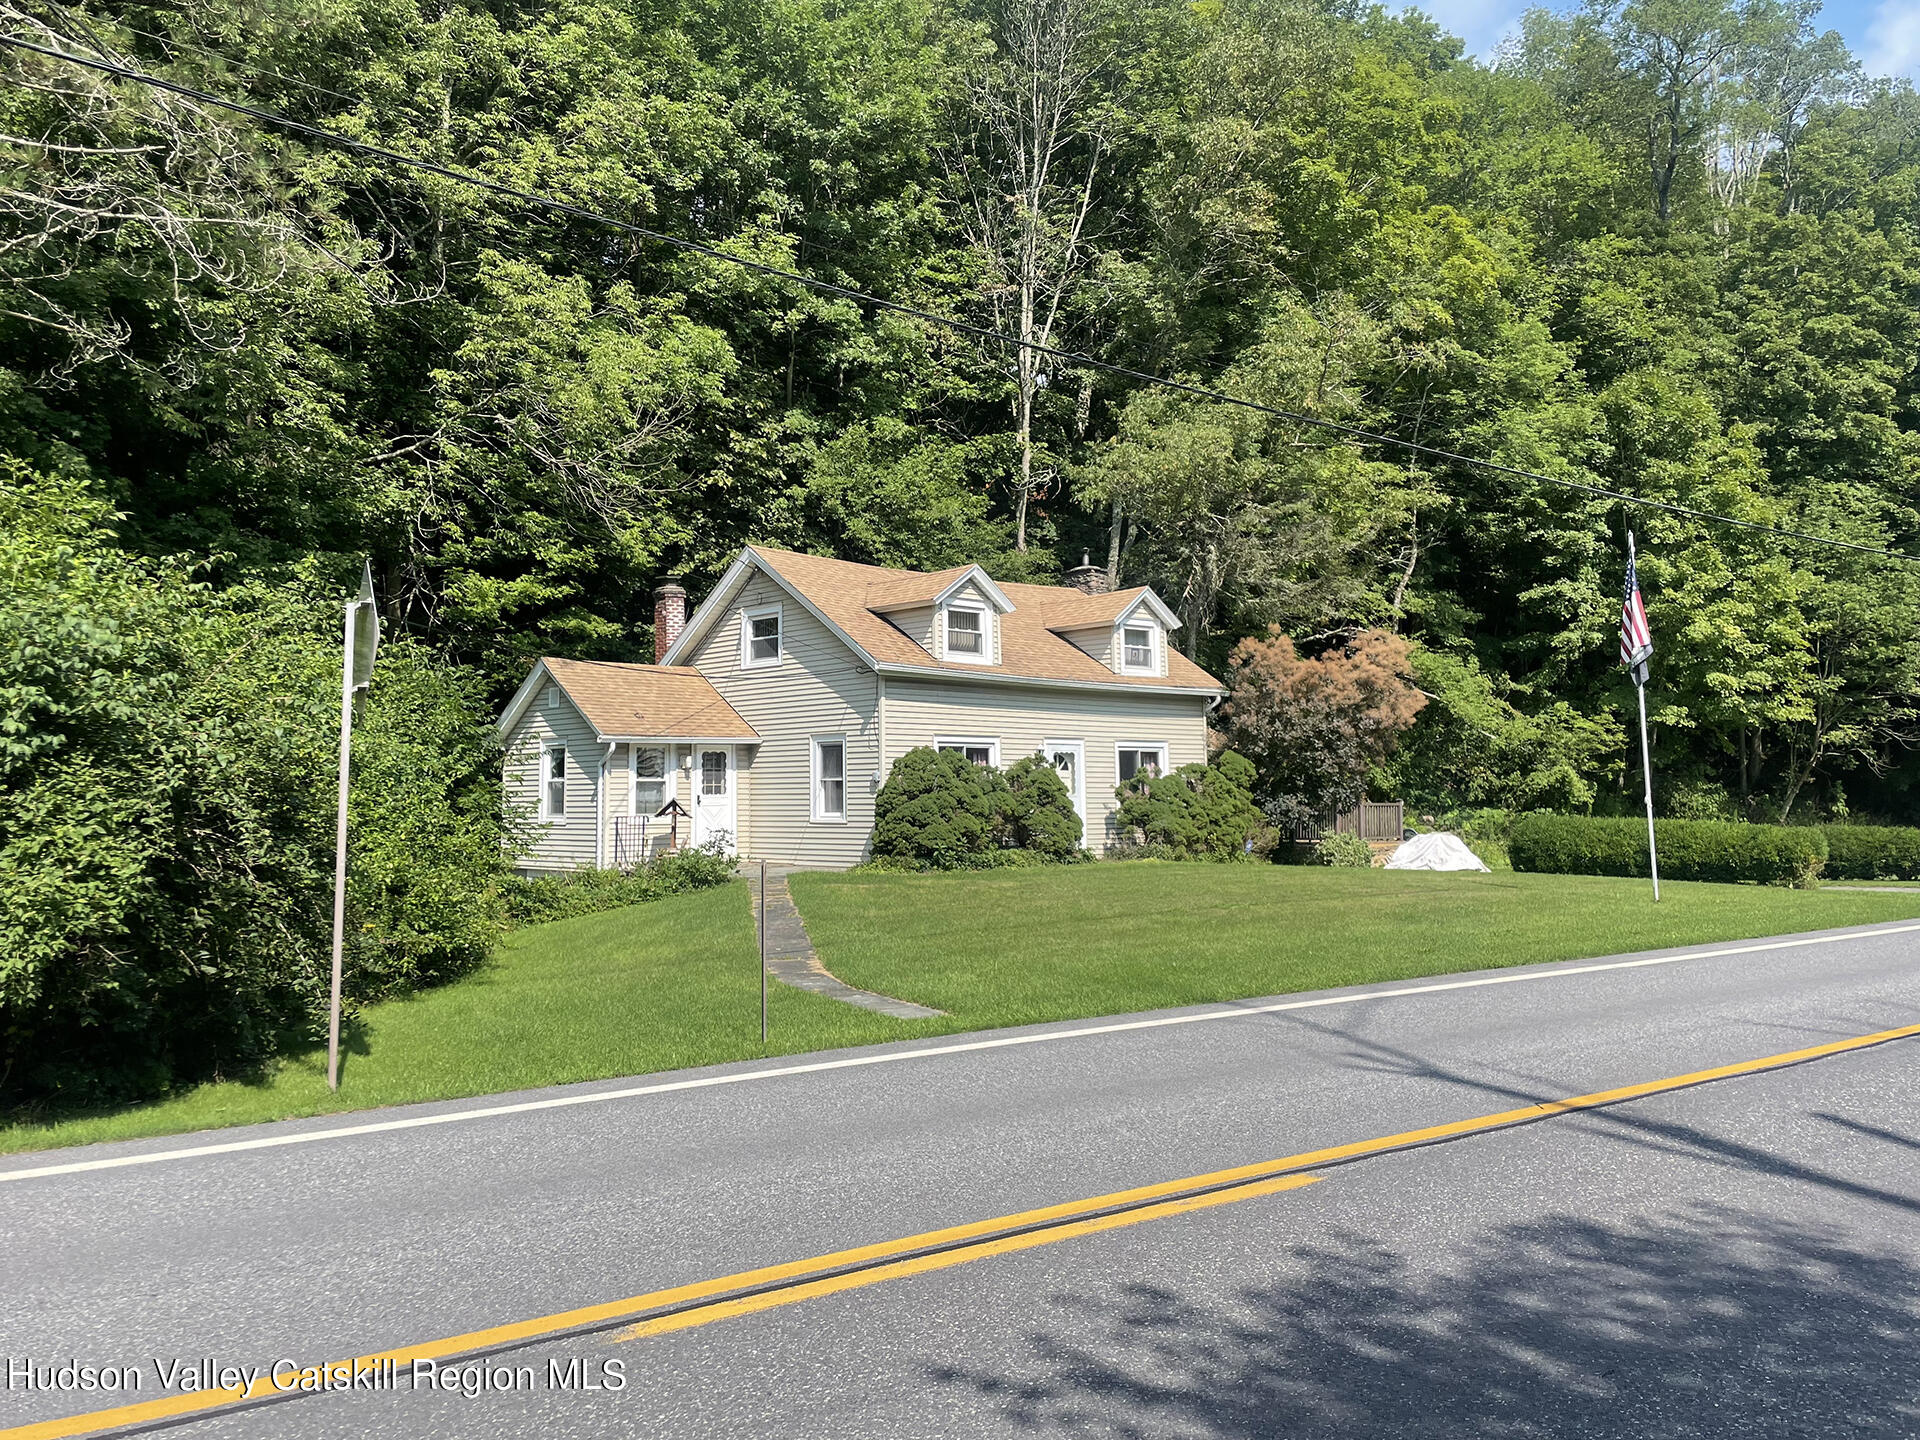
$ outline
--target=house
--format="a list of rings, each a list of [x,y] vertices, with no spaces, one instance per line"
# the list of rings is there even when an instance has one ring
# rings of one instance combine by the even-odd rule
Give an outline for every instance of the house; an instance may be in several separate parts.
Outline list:
[[[668,845],[720,841],[744,857],[823,867],[849,867],[869,855],[876,797],[894,759],[922,745],[959,751],[978,763],[1005,766],[1025,754],[1045,754],[1062,776],[1083,822],[1084,844],[1098,852],[1117,842],[1115,786],[1144,768],[1163,770],[1207,758],[1207,714],[1225,690],[1170,643],[1181,621],[1149,588],[1105,591],[1105,570],[1083,563],[1064,586],[999,585],[976,565],[924,574],[748,546],[690,619],[681,585],[667,581],[655,590],[655,665],[541,659],[501,716],[508,798],[538,818],[539,839],[522,863],[530,871],[628,863]],[[685,817],[658,814],[674,801]]]

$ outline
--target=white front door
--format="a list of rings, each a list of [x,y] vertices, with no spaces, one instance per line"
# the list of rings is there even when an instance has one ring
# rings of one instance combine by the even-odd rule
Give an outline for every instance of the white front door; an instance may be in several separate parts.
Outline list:
[[[691,775],[693,797],[692,846],[700,847],[720,837],[728,854],[736,853],[737,815],[734,752],[730,746],[696,748]]]
[[[1090,833],[1086,800],[1085,757],[1084,741],[1079,740],[1048,740],[1043,751],[1049,763],[1059,775],[1069,794],[1082,825],[1081,847],[1094,848],[1094,838]]]

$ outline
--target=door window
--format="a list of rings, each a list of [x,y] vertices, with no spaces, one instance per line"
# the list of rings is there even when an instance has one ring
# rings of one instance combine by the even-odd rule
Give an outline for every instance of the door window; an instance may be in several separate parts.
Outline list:
[[[727,794],[727,774],[728,764],[726,752],[707,751],[701,753],[701,794],[706,797],[719,797]]]

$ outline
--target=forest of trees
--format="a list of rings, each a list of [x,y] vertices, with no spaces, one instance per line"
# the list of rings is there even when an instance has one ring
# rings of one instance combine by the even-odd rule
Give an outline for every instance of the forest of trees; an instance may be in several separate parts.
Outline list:
[[[977,560],[1003,579],[1051,578],[1089,551],[1123,583],[1151,583],[1181,612],[1185,647],[1217,672],[1235,641],[1278,624],[1308,654],[1372,627],[1404,635],[1429,702],[1378,786],[1432,812],[1479,806],[1630,810],[1639,790],[1615,645],[1625,525],[1636,527],[1657,654],[1650,692],[1661,809],[1680,816],[1912,818],[1920,571],[1889,558],[1623,507],[1598,496],[1407,455],[955,332],[16,48],[0,89],[0,452],[47,483],[76,484],[120,514],[116,543],[211,585],[344,593],[370,554],[387,625],[490,705],[541,655],[647,658],[651,580],[683,571],[697,596],[747,540],[917,568]],[[1866,546],[1920,547],[1914,367],[1920,317],[1920,97],[1906,84],[1868,80],[1810,2],[1643,0],[1534,14],[1489,64],[1424,19],[1337,0],[93,0],[5,0],[6,34],[128,67],[656,231],[1105,361],[1514,466]]]

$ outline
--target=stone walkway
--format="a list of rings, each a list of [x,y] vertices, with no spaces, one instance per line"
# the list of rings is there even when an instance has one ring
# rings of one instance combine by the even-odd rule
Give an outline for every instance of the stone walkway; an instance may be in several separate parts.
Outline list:
[[[767,865],[767,970],[773,977],[790,986],[900,1019],[939,1018],[944,1012],[847,985],[824,968],[815,953],[803,921],[790,895],[787,878],[794,867]],[[756,862],[742,862],[741,870],[747,881],[751,904],[756,902],[761,870]]]

